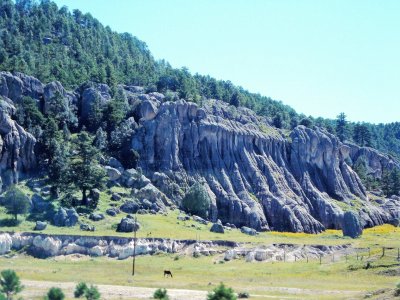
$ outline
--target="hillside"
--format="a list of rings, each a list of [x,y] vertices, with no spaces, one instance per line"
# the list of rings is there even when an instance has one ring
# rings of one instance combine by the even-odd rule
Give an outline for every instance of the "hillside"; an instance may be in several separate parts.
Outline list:
[[[139,86],[118,85],[115,98],[111,94],[111,88],[104,84],[84,84],[73,91],[67,91],[59,82],[41,83],[38,79],[19,73],[0,72],[1,117],[0,130],[2,140],[1,177],[6,186],[25,178],[44,177],[53,201],[59,206],[95,208],[104,204],[95,190],[121,186],[129,190],[114,197],[120,210],[134,214],[140,209],[163,212],[169,207],[178,206],[215,222],[218,218],[225,224],[233,224],[237,227],[248,226],[261,231],[270,230],[317,233],[329,228],[342,228],[344,211],[356,210],[364,228],[397,221],[399,200],[397,196],[387,199],[381,193],[375,199],[368,196],[365,186],[353,168],[361,159],[370,177],[384,179],[387,170],[395,180],[385,192],[387,196],[398,194],[399,165],[389,157],[374,150],[343,143],[331,133],[317,127],[313,129],[300,125],[290,132],[271,127],[266,119],[245,108],[232,106],[216,100],[204,100],[201,106],[184,100],[170,99],[158,92],[147,93]],[[187,207],[183,202],[190,193],[196,194]],[[202,208],[189,206],[193,203],[206,203]],[[201,183],[196,193],[196,183]],[[20,124],[33,134],[26,131]]]
[[[202,217],[239,227],[246,226],[262,231],[269,230],[317,233],[329,228],[338,229],[343,227],[343,216],[346,211],[356,211],[364,228],[397,221],[400,181],[399,163],[391,156],[367,147],[377,143],[394,151],[399,137],[397,124],[381,125],[349,124],[343,113],[337,121],[303,118],[289,107],[266,97],[252,94],[230,83],[172,68],[165,62],[155,62],[145,44],[130,35],[114,33],[91,16],[74,10],[72,14],[65,8],[60,9],[49,0],[38,3],[28,0],[14,2],[5,0],[1,3],[2,47],[0,81],[1,113],[0,132],[2,140],[1,178],[5,188],[24,179],[38,178],[48,185],[51,200],[59,206],[72,207],[83,206],[90,210],[102,205],[98,190],[121,186],[129,190],[119,205],[122,211],[134,213],[140,208],[162,213],[168,207],[179,207]],[[362,145],[355,144],[350,135]],[[385,135],[385,143],[379,143]]]
[[[389,124],[349,123],[338,131],[337,121],[302,115],[296,112],[290,107],[268,97],[252,93],[227,81],[219,81],[211,77],[197,74],[191,75],[187,69],[174,69],[166,61],[155,61],[145,43],[128,33],[119,34],[104,26],[89,14],[75,10],[71,13],[66,7],[58,8],[56,4],[50,1],[43,1],[38,4],[32,0],[18,0],[16,5],[10,0],[2,0],[0,4],[0,24],[1,28],[0,51],[0,70],[22,72],[36,77],[43,82],[58,80],[67,88],[75,88],[88,80],[99,83],[107,83],[114,95],[117,84],[141,85],[149,92],[157,91],[162,93],[176,92],[180,98],[199,103],[204,99],[218,99],[236,106],[241,105],[247,107],[268,118],[268,123],[279,128],[292,129],[299,124],[322,127],[344,140],[363,146],[370,146],[398,158],[400,151],[400,123]]]

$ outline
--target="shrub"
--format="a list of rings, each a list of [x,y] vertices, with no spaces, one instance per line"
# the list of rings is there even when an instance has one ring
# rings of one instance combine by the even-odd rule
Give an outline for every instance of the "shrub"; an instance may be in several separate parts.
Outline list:
[[[214,292],[209,293],[207,296],[207,300],[236,300],[237,298],[232,289],[227,287],[222,283],[219,283],[221,284],[212,291]]]
[[[15,271],[11,270],[7,269],[9,270],[3,270],[0,275],[0,292],[5,294],[6,295],[6,299],[12,299],[12,296],[22,291],[23,287],[20,282],[20,280]]]
[[[396,287],[394,295],[397,297],[398,296],[400,296],[400,283],[398,283]]]
[[[198,215],[204,218],[208,217],[209,208],[211,203],[211,200],[206,190],[201,183],[194,183],[186,194],[182,201],[182,205],[185,210],[192,214]]]
[[[75,288],[74,295],[75,298],[78,298],[84,295],[86,290],[88,289],[88,288],[85,282],[81,282],[77,284]]]
[[[155,299],[168,300],[169,298],[169,296],[167,294],[167,290],[165,289],[158,289],[154,292],[153,297]]]
[[[101,296],[96,286],[91,285],[90,287],[86,289],[85,294],[85,298],[88,300],[96,300],[100,299],[100,295]]]
[[[28,211],[30,205],[28,197],[16,186],[15,185],[10,187],[10,189],[6,192],[5,197],[5,206],[8,214],[10,214],[14,215],[14,218],[16,222],[17,220],[17,215],[20,214],[26,214]]]
[[[53,287],[48,291],[46,299],[49,300],[62,300],[66,297],[60,288]]]

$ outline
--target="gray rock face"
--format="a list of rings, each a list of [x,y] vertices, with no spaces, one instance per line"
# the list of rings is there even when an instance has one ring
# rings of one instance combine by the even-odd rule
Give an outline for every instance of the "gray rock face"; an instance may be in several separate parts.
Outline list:
[[[44,87],[44,91],[43,96],[44,101],[43,112],[47,115],[51,110],[52,106],[56,105],[58,106],[62,105],[63,110],[63,114],[65,117],[65,121],[70,124],[74,124],[77,123],[77,116],[76,116],[78,101],[76,94],[66,91],[60,82],[56,81],[55,82],[51,82]],[[59,104],[56,102],[62,100]]]
[[[368,175],[372,175],[375,178],[381,178],[383,170],[391,170],[394,168],[400,168],[399,163],[395,161],[387,155],[380,152],[372,148],[366,147],[360,147],[356,145],[350,144],[345,144],[349,147],[350,151],[349,155],[354,165],[358,160],[362,160],[366,164],[367,170],[366,170]]]
[[[110,167],[111,166],[107,166],[104,168],[109,178],[109,180],[114,181],[118,180],[121,176],[121,172],[117,169]]]
[[[92,106],[98,98],[100,105],[105,105],[110,99],[111,101],[110,88],[105,84],[93,84],[90,86],[83,86],[80,91],[81,95],[81,99],[80,112],[83,122],[87,121],[87,118],[92,110]]]
[[[352,238],[356,238],[362,235],[363,226],[362,225],[358,215],[354,212],[350,211],[346,211],[343,217],[343,223],[342,228],[343,234],[344,236],[348,236]]]
[[[47,222],[37,221],[35,225],[34,230],[39,231],[46,229],[47,225]]]
[[[219,218],[225,223],[230,223],[239,227],[246,226],[259,230],[275,230],[301,232],[319,232],[327,228],[341,228],[343,212],[332,199],[348,202],[355,198],[367,201],[366,192],[357,175],[346,162],[349,157],[350,149],[334,136],[320,129],[310,129],[300,125],[290,134],[290,141],[274,128],[269,127],[267,134],[261,128],[262,120],[247,110],[236,110],[223,104],[207,103],[203,109],[192,103],[178,101],[160,103],[153,117],[143,119],[132,138],[132,146],[140,155],[140,166],[145,174],[156,174],[154,182],[160,190],[173,199],[181,199],[171,183],[175,184],[181,189],[188,189],[195,181],[204,180],[215,197],[215,219]],[[372,214],[384,215],[383,210],[372,210]]]
[[[121,219],[121,222],[119,223],[117,228],[117,232],[131,232],[139,230],[141,226],[140,225],[137,221],[136,223],[134,219],[132,216],[128,215],[127,217]]]
[[[50,203],[37,194],[33,194],[33,195],[31,198],[31,203],[32,203],[31,207],[31,211],[36,212],[40,212],[47,211],[50,207]]]
[[[11,116],[15,110],[14,106],[0,97],[0,168],[1,178],[4,184],[7,185],[18,182],[19,179],[22,179],[25,174],[35,169],[37,165],[34,149],[36,143],[36,139],[31,134],[27,132],[11,118]]]
[[[55,226],[65,227],[69,227],[74,226],[77,224],[79,216],[74,208],[68,209],[66,209],[62,207],[61,206],[55,215],[54,214],[53,221]]]

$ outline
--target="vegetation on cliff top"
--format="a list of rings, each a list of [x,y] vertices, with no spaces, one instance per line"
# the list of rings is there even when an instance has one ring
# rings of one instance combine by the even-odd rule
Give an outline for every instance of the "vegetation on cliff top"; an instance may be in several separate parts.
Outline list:
[[[70,11],[65,7],[58,8],[54,2],[44,0],[39,3],[33,0],[17,0],[15,4],[12,0],[2,0],[0,6],[0,70],[23,72],[37,77],[44,82],[58,80],[68,87],[74,88],[87,81],[106,83],[112,88],[113,94],[117,91],[116,86],[120,83],[145,86],[147,91],[174,92],[178,93],[179,97],[198,102],[203,98],[212,98],[221,100],[236,106],[241,105],[251,108],[261,115],[267,116],[275,127],[290,129],[299,124],[307,126],[320,126],[337,135],[343,140],[351,141],[363,146],[371,146],[398,157],[400,152],[400,123],[383,124],[355,123],[346,122],[346,117],[343,113],[335,120],[307,117],[281,102],[259,94],[251,93],[229,81],[217,80],[211,77],[197,74],[192,75],[187,68],[174,69],[165,61],[155,61],[145,43],[128,33],[116,33],[89,14],[76,10]]]

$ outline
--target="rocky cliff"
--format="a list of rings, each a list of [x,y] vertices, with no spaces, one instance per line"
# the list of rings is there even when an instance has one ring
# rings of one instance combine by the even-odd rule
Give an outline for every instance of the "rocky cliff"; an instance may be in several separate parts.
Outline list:
[[[133,115],[128,121],[132,130],[131,147],[141,155],[138,165],[151,184],[168,197],[164,202],[179,204],[186,190],[195,182],[203,182],[211,198],[211,219],[242,226],[249,226],[258,230],[272,230],[316,233],[328,228],[341,228],[344,210],[358,210],[364,226],[372,226],[392,221],[399,216],[399,198],[370,201],[364,187],[351,165],[364,150],[356,146],[343,144],[334,136],[319,128],[296,127],[292,132],[277,130],[249,109],[232,107],[220,101],[210,100],[204,101],[201,106],[183,100],[169,101],[160,93],[144,93],[143,88],[132,86],[121,86],[124,90]],[[109,87],[103,84],[85,84],[72,92],[65,91],[60,83],[55,82],[44,85],[34,78],[19,73],[13,74],[0,71],[0,94],[3,98],[0,129],[2,144],[1,172],[3,179],[9,170],[24,172],[35,168],[34,138],[10,118],[14,111],[13,102],[18,103],[24,95],[34,98],[44,113],[56,94],[62,95],[65,102],[64,106],[72,120],[74,116],[84,125],[93,102],[97,99],[102,106],[111,99]],[[377,165],[377,160],[382,165],[399,166],[390,162],[390,158],[371,149],[366,156],[371,166]],[[125,176],[120,176],[122,184]]]
[[[298,125],[287,138],[284,133],[268,126],[250,111],[242,108],[237,109],[214,101],[207,101],[202,109],[195,104],[182,101],[162,103],[153,99],[141,102],[138,111],[139,126],[132,138],[132,147],[141,154],[140,166],[150,178],[155,173],[157,178],[165,178],[157,186],[169,196],[173,196],[172,182],[181,187],[187,187],[196,181],[203,181],[210,189],[217,211],[217,217],[225,223],[231,223],[237,226],[248,225],[259,230],[272,230],[302,232],[319,232],[327,228],[340,228],[343,215],[343,207],[354,205],[354,200],[362,204],[365,211],[363,215],[364,223],[371,226],[390,221],[395,216],[368,200],[365,189],[357,175],[346,162],[350,154],[350,147],[341,143],[336,137],[318,128],[311,129]]]

